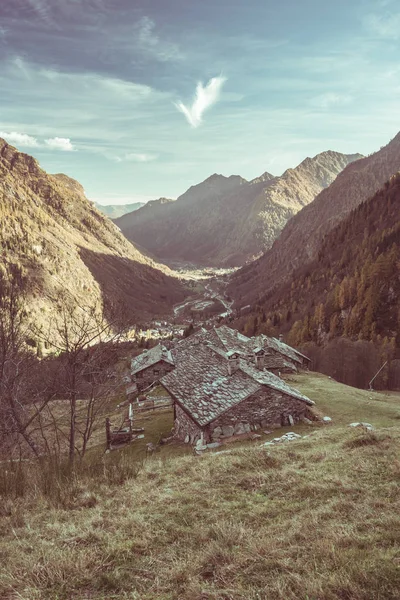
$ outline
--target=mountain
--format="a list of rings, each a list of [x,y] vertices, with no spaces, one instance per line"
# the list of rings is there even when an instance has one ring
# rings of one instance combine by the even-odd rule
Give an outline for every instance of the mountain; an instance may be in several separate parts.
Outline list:
[[[317,196],[315,200],[291,218],[270,250],[251,264],[244,267],[235,274],[228,288],[228,292],[235,299],[236,307],[256,303],[283,281],[287,280],[295,268],[300,266],[316,257],[323,237],[351,212],[357,206],[375,194],[393,174],[400,170],[400,132],[390,143],[372,155],[351,163],[342,171],[331,185]]]
[[[264,250],[270,247],[290,217],[312,201],[319,192],[330,184],[346,165],[355,160],[359,159],[362,155],[346,155],[330,151],[306,159],[294,169],[289,169],[279,178],[267,173],[249,182],[238,176],[225,177],[215,174],[196,186],[192,187],[174,202],[147,205],[135,212],[117,219],[116,222],[128,239],[132,240],[162,260],[168,259],[183,260],[205,265],[222,266],[239,266],[261,254]]]
[[[166,314],[171,310],[173,304],[184,299],[186,293],[180,282],[167,267],[159,265],[143,255],[123,236],[115,225],[86,199],[82,186],[77,182],[63,174],[51,175],[42,170],[35,159],[18,151],[0,138],[0,269],[8,269],[12,263],[21,265],[29,279],[31,296],[29,304],[30,310],[44,318],[52,316],[54,309],[53,298],[60,289],[68,289],[81,304],[102,301],[106,311],[123,302],[126,320],[134,323],[155,314]]]
[[[102,205],[95,202],[94,204],[98,210],[110,218],[115,219],[128,213],[133,212],[137,210],[146,204],[142,202],[138,202],[130,204],[120,205]]]
[[[240,324],[247,334],[264,333],[270,335],[285,334],[290,344],[303,348],[313,359],[314,367],[348,384],[365,387],[387,360],[387,364],[376,383],[383,387],[399,388],[400,380],[400,359],[400,316],[399,309],[400,285],[400,173],[391,178],[372,198],[361,204],[324,237],[315,259],[296,269],[289,280],[276,288],[252,313],[242,317]]]

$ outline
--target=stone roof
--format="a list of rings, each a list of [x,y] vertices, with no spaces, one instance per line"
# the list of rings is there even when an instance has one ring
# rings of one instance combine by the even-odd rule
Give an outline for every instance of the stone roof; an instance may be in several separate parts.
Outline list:
[[[158,345],[146,351],[134,358],[131,362],[131,374],[133,375],[161,361],[164,361],[172,365],[176,364],[175,363],[173,357],[170,350],[169,350],[164,346],[158,343]]]
[[[253,365],[241,360],[240,369],[259,383],[266,386],[286,394],[297,399],[305,402],[310,405],[314,405],[314,402],[297,390],[288,385],[286,382],[276,375],[265,369],[263,370],[259,370]]]
[[[284,356],[285,356],[291,360],[300,364],[302,363],[302,359],[311,360],[292,347],[288,345],[282,341],[274,337],[269,337],[265,335],[261,335],[254,338],[256,345],[261,345],[268,350],[270,349]]]
[[[289,370],[293,372],[297,372],[297,370],[293,363],[288,361],[285,357],[279,354],[269,354],[271,355],[266,354],[264,357],[264,367],[269,370]]]
[[[219,348],[211,345],[197,344],[191,348],[190,352],[183,354],[176,368],[162,378],[160,382],[186,410],[199,425],[203,426],[213,421],[221,414],[244,400],[266,386],[313,405],[313,402],[289,386],[278,377],[267,371],[260,371],[250,365],[244,360],[240,359],[240,366],[232,375],[228,375],[228,356]]]

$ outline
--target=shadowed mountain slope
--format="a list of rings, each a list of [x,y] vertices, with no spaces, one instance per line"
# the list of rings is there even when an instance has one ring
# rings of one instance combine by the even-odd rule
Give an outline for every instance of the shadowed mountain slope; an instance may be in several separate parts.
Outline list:
[[[31,156],[21,153],[0,139],[0,269],[7,270],[12,263],[22,266],[30,283],[30,309],[45,321],[54,313],[54,298],[60,290],[66,289],[82,304],[101,302],[110,307],[119,303],[125,304],[125,317],[130,323],[156,314],[166,314],[171,310],[173,304],[183,299],[186,293],[180,282],[169,269],[145,257],[121,234],[116,226],[87,200],[82,187],[79,183],[63,174],[48,175]]]

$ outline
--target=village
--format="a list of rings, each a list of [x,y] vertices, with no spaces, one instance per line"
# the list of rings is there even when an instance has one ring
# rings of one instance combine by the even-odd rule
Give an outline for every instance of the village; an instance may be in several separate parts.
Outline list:
[[[167,341],[160,343],[134,357],[131,361],[129,375],[125,375],[126,399],[118,408],[128,411],[122,427],[112,430],[108,422],[107,427],[107,449],[113,449],[136,439],[143,439],[144,429],[135,427],[135,416],[146,410],[173,409],[173,427],[169,436],[162,439],[161,443],[190,444],[198,452],[219,447],[223,443],[261,437],[258,431],[273,430],[301,423],[311,424],[321,418],[313,409],[315,402],[291,386],[284,378],[309,368],[310,359],[279,339],[262,335],[250,338],[227,326],[206,328],[202,327],[189,337],[173,342]],[[154,450],[154,444],[149,442],[147,450]],[[154,399],[155,388],[159,395]]]

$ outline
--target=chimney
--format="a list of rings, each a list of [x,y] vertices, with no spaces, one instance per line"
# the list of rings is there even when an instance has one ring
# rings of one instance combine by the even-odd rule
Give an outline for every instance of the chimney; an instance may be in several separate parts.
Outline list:
[[[231,375],[239,369],[240,365],[240,358],[238,353],[231,351],[227,353],[228,370],[228,374]]]
[[[254,349],[254,360],[256,368],[260,370],[264,370],[265,360],[265,353],[263,348],[259,347]]]

